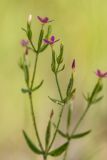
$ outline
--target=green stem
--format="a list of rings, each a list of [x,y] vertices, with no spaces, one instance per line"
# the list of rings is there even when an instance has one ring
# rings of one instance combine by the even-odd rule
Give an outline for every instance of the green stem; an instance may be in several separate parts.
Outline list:
[[[72,140],[72,136],[76,131],[82,121],[87,113],[90,107],[90,103],[89,102],[85,110],[81,116],[79,120],[75,126],[73,130],[71,135],[69,136],[68,143],[69,143],[67,148],[65,152],[63,160],[66,160],[67,154],[69,147],[70,141]]]
[[[63,105],[60,112],[59,117],[58,123],[57,124],[56,129],[54,133],[53,138],[48,148],[48,152],[50,150],[53,144],[56,137],[57,133],[61,120],[62,114],[63,114],[64,106],[66,105]],[[63,101],[63,99],[60,87],[57,75],[57,73],[55,73],[55,77],[58,90],[60,97],[61,101]]]
[[[68,139],[68,145],[64,154],[64,156],[63,160],[66,160],[67,154],[69,147],[70,141]]]
[[[34,45],[31,39],[30,42],[30,43],[32,47],[34,52],[37,53],[37,50],[36,50]]]
[[[32,89],[34,82],[36,71],[38,59],[38,54],[36,54],[34,67],[32,78],[31,83],[31,87],[30,88]]]
[[[31,109],[31,113],[33,122],[33,124],[37,138],[39,145],[42,151],[44,150],[40,139],[38,131],[35,117],[33,104],[32,97],[32,93],[33,92],[29,93],[29,97]],[[33,73],[31,83],[30,89],[32,90],[33,85],[34,83],[36,72],[38,59],[38,55],[36,50],[31,40],[31,44],[33,48],[36,53],[35,57],[35,61]]]
[[[32,93],[29,93],[29,97],[31,109],[31,113],[33,122],[33,124],[35,131],[38,141],[39,145],[43,152],[43,148],[39,135],[36,122],[35,117],[33,104],[32,99]]]
[[[74,134],[82,121],[87,113],[90,107],[90,103],[89,102],[85,110],[81,116],[79,120],[75,126],[70,137]]]
[[[81,116],[79,120],[75,126],[68,140],[69,144],[72,139],[72,136],[76,131],[84,118],[87,113],[89,109],[92,104],[92,101],[94,96],[96,92],[96,90],[99,84],[101,79],[98,79],[98,81],[95,86],[91,94],[90,99],[85,110]],[[68,146],[66,152],[65,150],[64,160],[66,160],[67,152],[69,145]]]
[[[63,99],[60,87],[58,80],[58,77],[56,72],[55,74],[55,78],[57,86],[59,93],[61,101],[63,101]]]
[[[56,129],[54,133],[53,138],[48,148],[48,152],[50,150],[53,144],[57,134],[58,130],[61,120],[62,115],[64,108],[64,106],[62,106],[61,111],[59,117],[58,123],[57,124]]]

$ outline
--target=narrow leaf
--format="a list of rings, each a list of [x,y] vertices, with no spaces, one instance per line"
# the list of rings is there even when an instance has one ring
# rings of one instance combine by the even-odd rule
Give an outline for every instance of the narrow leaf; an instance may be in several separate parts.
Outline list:
[[[61,155],[66,149],[68,145],[68,142],[65,143],[59,147],[54,150],[50,152],[49,151],[49,155],[56,157],[57,156]]]
[[[93,104],[99,102],[101,100],[103,100],[101,99],[105,96],[102,96],[92,101]]]
[[[68,136],[59,129],[58,128],[58,132],[62,137],[67,138]],[[57,125],[53,124],[55,128],[57,127],[55,126]]]
[[[89,97],[85,97],[87,96],[84,94],[83,95],[84,99],[87,101],[89,101]]]
[[[47,34],[46,33],[45,39],[48,39],[52,32],[52,28],[50,24],[48,27]]]
[[[22,88],[22,90],[21,88],[22,93],[29,93],[30,91],[30,90]]]
[[[64,70],[65,68],[65,64],[64,64],[61,69],[58,70],[58,72],[60,72]]]
[[[71,104],[68,104],[68,108],[67,121],[67,128],[69,128],[71,123],[72,112],[71,108]]]
[[[51,120],[49,120],[48,125],[46,130],[45,139],[45,146],[48,147],[50,141],[51,133]]]
[[[32,38],[32,32],[30,28],[27,32],[28,39],[31,40]]]
[[[70,139],[76,139],[81,138],[89,134],[90,132],[91,134],[91,130],[88,130],[88,131],[81,133],[76,134],[71,136]]]
[[[56,61],[55,56],[55,52],[56,51],[52,50],[52,59],[51,68],[54,73],[56,70]]]
[[[76,91],[75,87],[71,92],[64,100],[65,103],[69,101],[69,99],[70,101]]]
[[[43,52],[48,46],[48,44],[43,45],[40,49],[39,52]]]
[[[60,53],[58,57],[57,58],[57,63],[60,65],[63,61],[63,49],[64,47],[61,43],[60,48]]]
[[[45,37],[45,39],[48,39],[52,31],[52,28],[50,24],[48,27],[47,33]],[[40,50],[39,51],[39,52],[43,52],[48,46],[48,44],[43,44],[45,45],[41,46]]]
[[[31,90],[34,91],[40,88],[42,85],[44,81],[45,80],[42,80],[39,85],[38,85]]]
[[[53,102],[60,105],[64,105],[64,103],[59,100],[52,98],[48,96],[49,99]]]
[[[44,32],[43,28],[40,32],[38,43],[38,51],[39,51],[42,44],[42,43]]]
[[[67,88],[66,95],[69,96],[71,92],[73,85],[73,73],[69,81]]]
[[[29,40],[33,39],[32,38],[32,32],[31,27],[27,22],[27,35]]]
[[[23,134],[28,146],[29,146],[30,149],[35,153],[39,154],[43,154],[42,151],[39,150],[32,142],[27,135],[25,131],[23,131]]]
[[[29,83],[29,70],[27,65],[24,65],[24,70],[25,80],[28,85]]]
[[[25,32],[27,33],[27,30],[26,29],[22,27],[21,29]]]
[[[99,83],[101,82],[98,81],[95,86],[90,97],[90,101],[92,102],[95,97],[102,89],[103,85]]]

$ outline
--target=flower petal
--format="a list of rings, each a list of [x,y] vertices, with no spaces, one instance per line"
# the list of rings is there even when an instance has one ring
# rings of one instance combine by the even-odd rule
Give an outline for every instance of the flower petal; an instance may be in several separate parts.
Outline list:
[[[61,39],[58,39],[53,42],[55,43]]]
[[[55,41],[55,37],[53,36],[52,35],[50,39],[53,43]]]
[[[37,16],[38,20],[42,22],[43,21],[41,17],[39,16]]]
[[[49,40],[45,39],[43,40],[46,44],[50,44],[51,42]]]
[[[49,19],[50,18],[47,17],[43,18],[42,22],[43,21],[45,23],[47,23]]]
[[[25,47],[29,44],[29,41],[27,40],[23,40],[25,39],[21,40],[21,44],[24,48]]]
[[[107,77],[107,72],[106,72],[102,75],[105,77]]]

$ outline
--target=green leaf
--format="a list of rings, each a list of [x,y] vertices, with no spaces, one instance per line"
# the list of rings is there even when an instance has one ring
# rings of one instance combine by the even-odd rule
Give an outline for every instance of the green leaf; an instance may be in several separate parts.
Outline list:
[[[104,96],[102,96],[92,101],[92,104],[94,104],[100,101],[100,99],[101,101]]]
[[[71,104],[68,104],[68,108],[67,121],[67,128],[69,128],[70,127],[72,115]]]
[[[30,90],[22,88],[22,90],[21,88],[22,93],[29,93],[30,91]]]
[[[65,64],[64,64],[61,69],[58,70],[58,72],[60,72],[64,70],[65,68]]]
[[[28,85],[29,83],[29,70],[27,65],[24,65],[24,70],[25,80]]]
[[[89,94],[87,97],[84,93],[83,96],[86,101],[89,101]]]
[[[18,62],[18,65],[23,71],[24,67],[24,61],[22,57],[21,56]]]
[[[68,97],[71,93],[71,92],[73,85],[73,73],[69,81],[67,88],[66,94]]]
[[[76,91],[75,87],[71,92],[64,100],[65,103],[69,101],[69,99],[70,101]]]
[[[81,138],[91,133],[91,130],[88,130],[88,131],[81,133],[80,133],[70,136],[70,139],[76,139]]]
[[[50,24],[48,27],[47,34],[45,35],[45,39],[48,39],[52,31],[52,28]],[[49,45],[48,44],[44,44],[40,49],[39,52],[43,52]]]
[[[68,142],[65,143],[59,147],[54,150],[50,152],[49,151],[49,155],[56,157],[57,156],[61,155],[66,149],[68,145]]]
[[[30,28],[27,32],[28,39],[31,40],[32,38],[32,32]]]
[[[64,47],[61,43],[60,48],[60,53],[58,57],[57,58],[57,63],[60,65],[63,61],[63,53]]]
[[[27,33],[27,30],[26,29],[22,27],[21,29],[25,32]]]
[[[32,32],[31,27],[27,22],[27,33],[26,31],[28,39],[31,40],[32,38]]]
[[[39,154],[43,154],[42,151],[39,150],[32,142],[27,135],[25,131],[23,131],[23,134],[28,146],[29,146],[30,149],[35,153]]]
[[[53,102],[60,105],[64,105],[64,103],[59,100],[52,98],[48,96],[49,99]]]
[[[39,52],[43,52],[48,46],[48,44],[43,45],[40,49]]]
[[[52,32],[52,26],[50,24],[48,27],[47,33],[45,37],[45,39],[48,39]]]
[[[51,133],[51,120],[49,120],[48,125],[46,130],[45,139],[45,145],[47,149],[48,146],[50,141]]]
[[[42,80],[39,85],[38,85],[31,90],[34,91],[40,88],[42,85],[44,81],[45,80]]]
[[[91,103],[93,100],[101,90],[102,90],[103,86],[100,81],[98,81],[95,86],[89,99]]]
[[[41,29],[38,42],[38,52],[40,50],[42,43],[44,32],[44,31],[45,30]]]
[[[58,132],[62,137],[67,138],[69,136],[64,133],[59,129],[58,128]],[[56,129],[56,126],[53,122],[53,124]]]
[[[54,73],[56,72],[56,61],[55,56],[55,52],[56,51],[52,50],[52,59],[51,68]]]

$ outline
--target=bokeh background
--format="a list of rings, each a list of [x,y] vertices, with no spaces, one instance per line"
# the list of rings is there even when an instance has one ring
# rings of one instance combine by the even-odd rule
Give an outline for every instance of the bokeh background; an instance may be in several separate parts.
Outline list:
[[[40,29],[40,24],[36,17],[38,15],[43,16],[47,16],[55,20],[52,25],[53,27],[53,34],[60,38],[65,47],[64,58],[65,58],[66,68],[64,73],[60,75],[60,79],[62,90],[64,91],[71,72],[70,65],[73,58],[77,59],[76,60],[75,85],[77,88],[77,94],[74,101],[73,124],[75,124],[84,109],[86,104],[83,98],[82,94],[92,89],[97,79],[94,73],[96,69],[100,68],[100,70],[107,71],[107,0],[28,0],[1,0],[0,3],[0,160],[30,160],[41,159],[30,151],[25,142],[22,133],[22,129],[25,129],[30,136],[35,140],[30,114],[29,103],[27,96],[22,94],[20,90],[24,85],[24,80],[22,72],[18,66],[18,60],[24,51],[20,44],[21,39],[25,38],[25,35],[21,28],[26,26],[27,15],[28,16],[30,12],[33,16],[32,26],[34,33],[34,40],[36,45],[38,33]],[[80,140],[72,141],[68,156],[68,160],[101,160],[106,159],[107,155],[107,81],[105,78],[103,92],[104,98],[101,102],[91,108],[87,116],[81,124],[80,130],[91,128],[93,132],[87,137]],[[55,121],[60,108],[54,105],[49,101],[48,96],[57,96],[57,90],[53,75],[50,69],[51,57],[50,48],[48,48],[46,52],[40,57],[38,68],[38,74],[37,81],[44,79],[45,81],[44,86],[34,95],[35,111],[38,124],[38,128],[43,142],[44,140],[44,133],[51,108],[54,108],[55,112],[54,119]],[[62,143],[58,136],[55,145]],[[65,118],[64,116],[61,126],[64,130]],[[33,61],[33,54],[31,59]]]

